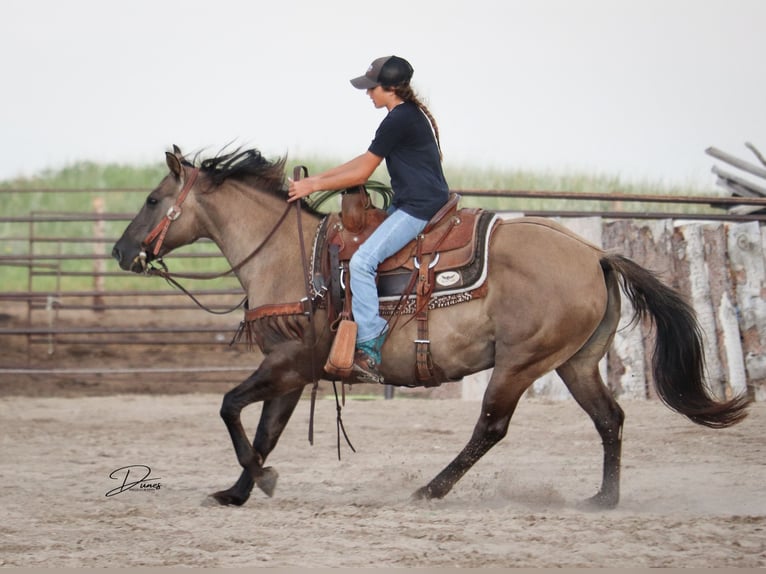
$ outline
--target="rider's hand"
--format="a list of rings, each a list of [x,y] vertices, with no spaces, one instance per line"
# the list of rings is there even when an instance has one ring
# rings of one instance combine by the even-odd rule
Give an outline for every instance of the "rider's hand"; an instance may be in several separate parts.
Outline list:
[[[288,177],[289,186],[288,191],[288,202],[292,202],[309,195],[315,191],[314,182],[314,177],[309,177],[296,181]]]

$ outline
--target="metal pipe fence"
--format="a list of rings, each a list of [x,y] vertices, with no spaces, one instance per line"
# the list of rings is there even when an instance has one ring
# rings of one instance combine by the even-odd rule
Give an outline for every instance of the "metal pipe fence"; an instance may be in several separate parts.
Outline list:
[[[117,365],[110,368],[88,365],[85,351],[105,346],[190,348],[184,376],[208,380],[231,371],[253,370],[252,356],[229,365],[193,364],[202,348],[218,354],[227,347],[241,316],[212,315],[196,310],[196,305],[172,287],[158,288],[159,282],[119,271],[109,252],[122,228],[135,214],[95,211],[32,211],[0,217],[0,271],[5,279],[0,284],[0,310],[4,319],[0,324],[0,348],[9,349],[8,340],[21,340],[14,354],[0,353],[0,375],[56,373],[61,376],[92,376],[105,372],[167,374],[166,369]],[[504,211],[549,217],[601,217],[607,219],[676,219],[726,221],[766,221],[766,199],[745,197],[673,196],[532,191],[455,190],[470,201],[508,204]],[[192,295],[210,301],[209,307],[221,312],[238,304],[244,295],[235,278],[225,278],[203,286],[187,284]],[[211,241],[201,241],[191,249],[182,249],[171,257],[186,269],[226,270],[228,264]],[[76,194],[148,193],[147,189],[63,190],[2,189],[0,195],[36,193]],[[568,208],[524,209],[524,201],[547,202],[565,201]],[[55,358],[79,354],[84,358],[80,365],[64,367]],[[764,209],[750,213],[733,213],[727,209],[741,205]],[[668,205],[675,210],[646,209],[645,205]],[[585,205],[596,201],[599,207],[571,208],[572,203]],[[40,357],[46,357],[47,368],[39,367]],[[642,208],[630,210],[627,206],[640,202]]]

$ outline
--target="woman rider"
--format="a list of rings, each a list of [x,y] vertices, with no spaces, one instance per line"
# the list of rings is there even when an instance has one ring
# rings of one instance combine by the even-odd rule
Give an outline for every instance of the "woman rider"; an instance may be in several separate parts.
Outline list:
[[[376,278],[378,265],[405,246],[421,232],[429,220],[448,201],[449,189],[442,170],[438,125],[430,112],[409,86],[414,69],[405,59],[395,56],[386,56],[374,60],[364,75],[350,80],[353,87],[366,90],[376,109],[386,108],[388,113],[379,126],[367,151],[346,163],[316,175],[296,181],[289,180],[289,201],[294,201],[318,191],[344,189],[365,183],[385,157],[393,194],[392,204],[387,217],[353,255],[349,265],[353,317],[357,325],[356,349],[352,376],[359,382],[383,383],[383,378],[377,369],[381,359],[381,349],[387,333],[387,322],[380,317]]]

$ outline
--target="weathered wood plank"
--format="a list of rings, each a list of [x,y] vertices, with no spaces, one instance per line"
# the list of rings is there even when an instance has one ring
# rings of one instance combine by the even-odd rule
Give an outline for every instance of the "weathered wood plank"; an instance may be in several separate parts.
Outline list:
[[[733,304],[735,298],[734,289],[729,271],[727,245],[727,227],[720,223],[709,223],[702,226],[704,248],[705,268],[708,281],[710,304],[715,315],[715,349],[722,371],[721,378],[718,382],[721,396],[727,398],[746,390],[746,377],[739,334],[739,328]],[[716,375],[711,373],[711,386],[715,389]]]
[[[721,288],[719,284],[713,285],[709,260],[715,260],[715,264],[721,261],[721,254],[715,252],[714,247],[723,248],[723,246],[715,243],[714,229],[708,229],[708,244],[703,236],[703,224],[689,223],[676,226],[677,237],[681,239],[676,248],[676,255],[688,262],[688,284],[689,300],[695,310],[698,321],[702,331],[707,370],[708,381],[711,391],[720,399],[727,395],[727,379],[719,351],[720,345],[716,308],[712,292]],[[718,224],[718,229],[723,226]]]
[[[735,289],[741,339],[747,375],[747,383],[751,393],[759,400],[766,400],[766,301],[765,297],[766,274],[764,259],[763,241],[760,228],[757,222],[729,223],[728,246],[730,267]]]

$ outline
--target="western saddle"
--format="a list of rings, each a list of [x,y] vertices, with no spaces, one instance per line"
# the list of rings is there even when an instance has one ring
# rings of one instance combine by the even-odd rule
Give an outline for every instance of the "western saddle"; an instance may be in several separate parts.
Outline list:
[[[415,373],[419,384],[436,387],[447,380],[445,373],[434,361],[431,354],[427,312],[434,302],[434,295],[453,296],[455,303],[483,296],[486,292],[484,281],[486,274],[485,251],[496,215],[477,208],[459,208],[460,195],[451,193],[448,201],[430,221],[419,235],[399,252],[382,262],[378,269],[378,288],[382,313],[391,314],[392,328],[400,314],[412,313],[417,323],[416,356]],[[329,294],[328,311],[331,323],[351,316],[351,296],[348,278],[348,263],[354,253],[388,215],[385,211],[374,206],[364,185],[343,191],[340,213],[329,214],[320,224],[314,246],[313,267],[313,284],[323,286]]]

